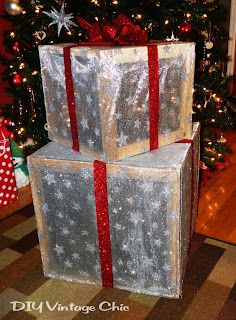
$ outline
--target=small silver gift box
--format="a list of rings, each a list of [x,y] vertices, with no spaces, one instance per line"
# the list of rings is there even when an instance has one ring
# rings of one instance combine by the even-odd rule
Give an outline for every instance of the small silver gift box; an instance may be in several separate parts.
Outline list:
[[[191,197],[192,161],[191,147],[190,143],[176,143],[164,147],[160,149],[117,162],[107,163],[106,168],[107,189],[110,227],[110,237],[112,256],[112,269],[114,281],[114,287],[140,293],[176,298],[180,296],[186,262],[191,230]],[[99,250],[94,184],[94,162],[82,153],[77,153],[54,142],[52,142],[29,157],[29,165],[32,189],[44,271],[46,276],[58,279],[93,284],[101,284],[101,264]],[[198,130],[194,130],[194,137],[196,144],[194,157],[198,157],[197,142]],[[197,184],[194,184],[193,192],[197,195]],[[198,177],[197,170],[194,179]]]
[[[86,47],[78,46],[71,49],[71,66],[75,104],[76,128],[81,151],[100,160],[120,160],[130,156],[136,155],[150,150],[150,82],[148,46],[102,47]],[[158,63],[158,89],[151,89],[153,93],[159,99],[159,117],[157,131],[159,146],[163,146],[185,138],[190,138],[192,133],[192,97],[194,70],[195,48],[194,43],[169,43],[165,42],[157,44],[158,56],[154,62]],[[63,50],[68,44],[39,46],[39,50],[45,102],[47,113],[47,118],[50,138],[66,146],[72,147],[71,122],[67,99]]]

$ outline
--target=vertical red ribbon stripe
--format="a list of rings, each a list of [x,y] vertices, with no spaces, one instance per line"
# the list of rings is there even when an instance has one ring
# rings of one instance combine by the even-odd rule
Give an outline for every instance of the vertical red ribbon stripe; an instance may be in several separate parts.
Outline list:
[[[190,241],[192,236],[193,230],[192,222],[193,216],[193,212],[194,194],[194,154],[195,152],[194,147],[194,143],[192,139],[183,139],[176,142],[177,143],[190,143],[191,145],[191,151],[192,157],[191,155],[192,165],[192,169],[191,186],[191,198],[190,211],[191,209],[190,220],[189,243],[189,247],[188,252],[190,249]]]
[[[159,91],[159,73],[158,54],[158,50],[157,45],[148,45],[148,58],[149,80],[149,110],[150,132],[150,150],[158,149],[159,143],[158,139],[159,123],[160,102]]]
[[[95,159],[94,166],[94,181],[95,199],[97,222],[98,236],[100,255],[101,271],[102,275],[102,285],[105,287],[113,287],[112,257],[110,234],[109,212],[108,205],[107,177],[106,174],[106,164],[99,161]]]
[[[68,46],[63,48],[64,60],[65,74],[66,92],[68,105],[70,121],[71,130],[72,142],[72,149],[76,151],[79,151],[79,142],[78,131],[76,113],[75,102],[74,93],[73,80],[71,66],[70,50],[71,48],[77,46],[75,45],[71,45],[73,46]]]

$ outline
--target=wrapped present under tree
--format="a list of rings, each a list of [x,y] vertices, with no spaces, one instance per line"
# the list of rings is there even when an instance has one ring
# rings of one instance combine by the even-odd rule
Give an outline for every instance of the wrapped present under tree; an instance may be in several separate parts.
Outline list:
[[[195,184],[191,182],[193,176],[196,180],[198,175],[194,175],[192,165],[194,157],[198,157],[198,146],[194,147],[195,154],[191,154],[193,149],[190,143],[171,144],[160,149],[117,162],[107,164],[93,160],[82,154],[77,153],[56,143],[52,142],[29,157],[29,163],[34,203],[38,227],[44,271],[46,276],[54,278],[120,288],[130,291],[176,298],[181,294],[181,290],[190,238],[192,233],[192,224],[193,204],[190,190],[192,186],[192,193],[196,194]],[[199,134],[196,127],[194,137]]]
[[[194,68],[195,47],[193,43],[152,43],[140,46],[108,46],[100,47],[71,45],[67,44],[49,45],[39,47],[45,103],[47,111],[47,118],[50,138],[62,144],[84,152],[101,160],[119,160],[172,143],[180,139],[191,138],[192,130],[192,96]]]
[[[10,133],[9,132],[6,128],[0,125],[0,208],[14,201],[18,198],[18,196],[15,177],[14,170],[13,162],[11,153],[9,137]]]

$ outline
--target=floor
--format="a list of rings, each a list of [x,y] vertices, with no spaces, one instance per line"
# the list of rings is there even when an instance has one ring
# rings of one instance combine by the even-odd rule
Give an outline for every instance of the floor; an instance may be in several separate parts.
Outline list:
[[[207,181],[206,185],[201,189],[199,205],[198,220],[195,230],[195,232],[230,243],[236,244],[236,130],[225,132],[225,137],[233,152],[229,157],[230,163],[228,167],[223,171]]]
[[[28,320],[32,319],[59,320],[85,319],[98,320],[181,320],[236,320],[236,246],[213,240],[200,235],[194,235],[184,282],[182,299],[172,300],[145,295],[130,293],[126,291],[115,289],[107,289],[92,285],[86,285],[48,279],[43,276],[34,216],[33,206],[29,206],[0,222],[0,319],[7,320]],[[81,306],[87,305],[96,307],[95,311],[87,314],[65,311],[50,311],[43,305],[43,314],[36,310],[13,312],[10,301],[18,301],[24,303],[30,301],[38,303],[48,300],[51,305],[58,302],[66,306],[71,303]],[[118,305],[125,305],[129,306],[129,311],[98,311],[98,305],[104,301],[113,301]]]

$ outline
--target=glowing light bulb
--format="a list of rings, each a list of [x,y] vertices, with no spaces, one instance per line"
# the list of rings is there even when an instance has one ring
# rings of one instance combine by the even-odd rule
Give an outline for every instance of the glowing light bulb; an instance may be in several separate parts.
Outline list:
[[[202,14],[204,15],[201,17],[206,18],[208,17],[207,14]]]
[[[165,20],[164,24],[165,22],[165,25],[169,24],[169,20]]]
[[[10,35],[13,39],[15,37],[15,33],[14,32],[10,32]]]
[[[18,134],[22,134],[20,133],[24,132],[24,128],[23,127],[18,130]]]
[[[19,69],[23,69],[25,66],[24,62],[23,64],[22,62],[19,66]]]
[[[215,158],[211,158],[211,161],[215,161]]]
[[[112,2],[115,6],[116,4],[117,6],[118,2],[117,0],[113,0]]]
[[[22,81],[25,82],[27,82],[27,79],[24,77]]]
[[[191,17],[191,13],[186,13],[186,17],[189,18]]]
[[[212,145],[212,142],[208,142],[208,145]]]
[[[34,75],[38,74],[38,71],[35,70],[30,74]]]
[[[98,6],[99,6],[98,0],[91,0],[91,3],[93,3]]]
[[[211,119],[211,122],[215,122],[215,119]]]

